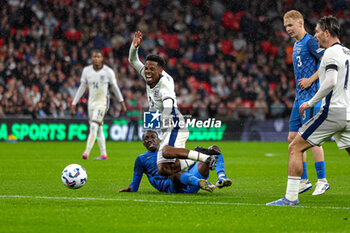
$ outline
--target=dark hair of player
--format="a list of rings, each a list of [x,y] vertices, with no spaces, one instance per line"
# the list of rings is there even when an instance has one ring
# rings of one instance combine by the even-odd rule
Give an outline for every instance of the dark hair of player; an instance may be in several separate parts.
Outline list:
[[[156,135],[158,138],[158,133],[156,131],[152,130],[147,130],[147,132],[146,130],[142,136],[142,140],[143,140],[145,135],[147,134],[145,133],[152,133]]]
[[[103,58],[103,54],[101,50],[97,49],[94,49],[91,51],[91,55],[95,53],[100,53],[102,56]]]
[[[160,67],[163,68],[165,67],[165,62],[163,58],[157,55],[151,54],[152,55],[148,55],[146,58],[146,61],[152,61],[157,62]]]
[[[322,31],[324,31],[328,30],[331,36],[334,37],[340,38],[340,31],[341,31],[339,23],[337,19],[333,16],[325,16],[321,18],[320,18],[317,23],[320,27]]]

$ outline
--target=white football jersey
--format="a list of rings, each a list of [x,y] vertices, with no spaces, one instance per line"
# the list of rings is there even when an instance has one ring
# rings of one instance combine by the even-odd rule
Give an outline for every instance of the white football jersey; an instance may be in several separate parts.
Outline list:
[[[109,84],[113,85],[117,85],[116,82],[116,78],[114,72],[111,68],[104,64],[100,70],[96,71],[93,67],[93,65],[89,65],[83,69],[81,77],[81,83],[83,83],[89,87],[89,98],[88,102],[90,107],[98,105],[107,105],[109,94],[108,90]]]
[[[149,111],[159,111],[162,115],[163,119],[170,117],[176,116],[179,120],[184,121],[184,119],[177,107],[177,103],[175,91],[174,80],[169,74],[164,71],[163,70],[158,83],[152,88],[148,85],[146,85],[146,89],[149,106]],[[145,65],[139,60],[137,52],[139,50],[132,45],[131,45],[129,53],[129,61],[130,63],[142,77],[146,80],[145,71],[144,73]],[[164,112],[164,101],[167,99],[172,99],[173,101],[172,109],[168,109]],[[168,128],[166,126],[162,125],[162,129]]]
[[[156,86],[152,88],[148,85],[146,85],[146,89],[147,95],[150,111],[156,111],[163,112],[163,101],[168,98],[171,98],[174,102],[174,107],[177,108],[177,104],[174,83],[174,81],[172,77],[164,71],[162,71],[162,74],[160,79]],[[144,68],[142,68],[140,72],[141,76],[145,79],[145,77]]]
[[[350,120],[350,82],[349,78],[350,54],[350,50],[341,44],[337,43],[327,49],[326,49],[319,68],[319,79],[321,86],[325,78],[325,73],[328,68],[332,69],[336,69],[338,71],[337,82],[331,94],[322,100],[323,109],[327,106],[330,110],[335,109],[346,109],[346,120]]]

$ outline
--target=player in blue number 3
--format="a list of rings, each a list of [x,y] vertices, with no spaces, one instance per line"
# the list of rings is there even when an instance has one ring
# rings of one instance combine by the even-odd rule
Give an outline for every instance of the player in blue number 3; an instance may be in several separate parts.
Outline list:
[[[296,82],[296,95],[289,123],[289,129],[288,142],[291,143],[297,134],[299,128],[320,110],[321,101],[311,108],[304,112],[305,113],[301,116],[298,110],[300,105],[304,102],[310,100],[316,93],[319,87],[318,74],[317,70],[319,62],[324,53],[324,49],[319,47],[318,43],[314,37],[306,32],[304,28],[304,20],[302,14],[295,10],[290,10],[284,16],[284,25],[288,34],[292,37],[296,39],[293,49],[293,63]],[[312,195],[320,195],[326,193],[324,192],[330,188],[326,177],[325,168],[324,153],[322,147],[315,146],[311,148],[311,151],[315,162],[315,166],[318,180],[316,184],[316,187]],[[307,172],[306,153],[305,151],[303,154],[303,173],[299,188],[299,194],[309,190],[313,187],[308,178]]]
[[[279,200],[266,204],[269,205],[276,205],[280,206],[285,205],[299,205],[298,197],[299,185],[303,170],[302,157],[303,152],[309,148],[320,145],[329,139],[333,136],[339,149],[345,149],[350,156],[350,95],[349,72],[350,50],[340,43],[340,26],[338,20],[332,16],[327,16],[321,18],[317,23],[315,37],[318,41],[321,47],[326,49],[323,56],[318,72],[320,83],[320,87],[316,94],[308,101],[303,103],[299,108],[300,114],[309,109],[322,99],[322,107],[320,111],[300,128],[295,138],[289,147],[289,156],[288,179],[286,195]]]

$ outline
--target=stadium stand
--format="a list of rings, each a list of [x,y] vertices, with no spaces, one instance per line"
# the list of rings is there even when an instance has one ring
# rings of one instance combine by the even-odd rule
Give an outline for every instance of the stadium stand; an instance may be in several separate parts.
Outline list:
[[[0,2],[1,19],[0,24],[0,117],[18,116],[66,118],[73,117],[86,118],[87,95],[81,99],[76,116],[71,116],[69,108],[80,81],[80,75],[83,67],[90,63],[90,51],[95,48],[102,50],[105,57],[105,63],[114,69],[118,78],[118,84],[126,98],[130,98],[135,106],[146,109],[145,83],[128,64],[127,57],[133,33],[138,29],[146,35],[139,53],[142,59],[149,53],[158,53],[167,60],[167,70],[175,79],[179,105],[183,113],[203,118],[214,117],[233,119],[249,118],[263,120],[267,118],[289,117],[295,93],[295,84],[290,52],[292,42],[284,30],[282,19],[283,13],[291,9],[299,9],[306,17],[306,27],[312,34],[315,23],[320,16],[332,14],[341,19],[341,23],[347,25],[342,41],[349,46],[350,38],[350,12],[346,10],[346,0],[328,1],[324,0],[310,1],[286,0],[282,1],[256,0],[249,1],[227,0],[177,0],[171,1],[153,0],[113,1],[75,0],[34,0],[28,1],[10,0]],[[110,110],[107,117],[120,117],[119,106],[116,100],[112,98]]]

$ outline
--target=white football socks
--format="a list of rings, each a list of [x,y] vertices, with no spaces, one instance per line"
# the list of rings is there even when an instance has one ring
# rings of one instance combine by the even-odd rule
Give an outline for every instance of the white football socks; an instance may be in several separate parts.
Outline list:
[[[197,161],[205,162],[206,160],[209,156],[196,151],[190,150],[189,154],[188,155],[188,159],[194,160]]]
[[[103,127],[101,126],[103,125],[99,126],[97,134],[97,139],[98,145],[100,149],[100,155],[104,155],[107,156],[106,147],[106,142],[105,137],[103,131]]]
[[[189,167],[195,163],[195,161],[188,159],[179,159],[180,163],[181,169],[182,170]]]
[[[86,149],[85,152],[86,154],[90,154],[90,152],[95,142],[96,138],[99,125],[97,123],[93,122],[90,125],[90,130],[89,135],[87,141]]]
[[[294,201],[298,199],[299,188],[301,177],[292,176],[288,176],[287,188],[286,193],[286,198],[291,201]]]

